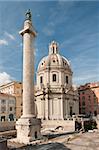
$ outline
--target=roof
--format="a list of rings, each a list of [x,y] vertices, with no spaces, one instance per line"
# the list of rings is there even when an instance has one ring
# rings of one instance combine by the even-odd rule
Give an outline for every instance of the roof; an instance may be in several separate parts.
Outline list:
[[[0,96],[12,97],[14,98],[16,97],[10,94],[0,92]]]
[[[92,83],[87,83],[84,85],[80,85],[78,89],[79,90],[84,90],[94,88],[99,88],[99,82],[96,82]]]
[[[0,88],[1,89],[10,85],[12,85],[16,83],[23,84],[21,82],[17,81],[11,81],[11,82],[1,85]]]
[[[59,54],[58,44],[54,41],[53,40],[49,46],[49,55],[42,58],[38,66],[37,72],[38,72],[47,68],[50,67],[52,68],[59,67],[58,69],[61,68],[65,69],[66,71],[66,69],[70,71],[71,73],[72,71],[71,70],[71,66],[69,61],[68,60],[68,59],[63,56]]]

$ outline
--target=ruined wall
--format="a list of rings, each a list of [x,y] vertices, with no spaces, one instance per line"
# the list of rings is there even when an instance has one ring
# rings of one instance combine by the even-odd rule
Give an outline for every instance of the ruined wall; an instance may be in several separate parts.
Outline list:
[[[42,128],[44,129],[45,128],[49,128],[54,129],[58,127],[58,126],[62,126],[64,130],[70,132],[75,131],[75,121],[73,120],[57,120],[59,121],[55,120],[46,120],[42,121]]]
[[[6,121],[4,122],[0,122],[0,131],[4,131],[13,130],[15,129],[15,122],[13,121],[8,121],[10,122]]]

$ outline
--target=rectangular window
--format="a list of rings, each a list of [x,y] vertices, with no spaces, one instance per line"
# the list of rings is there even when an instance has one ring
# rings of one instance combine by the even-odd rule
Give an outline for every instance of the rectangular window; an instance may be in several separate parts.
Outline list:
[[[53,54],[54,52],[54,46],[53,48]]]
[[[9,100],[9,104],[14,104],[15,101],[13,100]]]
[[[85,100],[85,96],[82,96],[82,100]]]
[[[41,75],[40,79],[40,83],[43,83],[43,77]]]
[[[66,82],[68,85],[68,76],[66,76]]]
[[[6,109],[5,105],[4,107],[3,105],[1,108],[1,113],[5,113]]]
[[[85,94],[83,91],[82,94]]]
[[[12,111],[12,107],[10,107],[10,111]]]
[[[6,100],[1,100],[1,104],[6,104]]]
[[[56,74],[53,74],[52,78],[53,82],[56,82]]]

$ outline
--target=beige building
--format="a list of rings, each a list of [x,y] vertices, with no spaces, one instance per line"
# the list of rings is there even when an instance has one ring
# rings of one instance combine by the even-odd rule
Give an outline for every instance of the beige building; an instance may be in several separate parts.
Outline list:
[[[9,94],[1,93],[0,94],[0,121],[14,121],[14,120],[16,117],[15,107],[16,105],[16,98],[13,96]]]
[[[0,86],[0,92],[9,94],[13,96],[15,96],[16,100],[16,108],[15,106],[16,114],[16,119],[20,118],[20,117],[22,114],[22,83],[20,82],[15,81],[8,83],[4,85]]]
[[[72,72],[70,64],[68,60],[64,57],[59,54],[59,49],[58,44],[54,41],[53,40],[49,46],[49,55],[44,57],[40,62],[38,66],[37,73],[37,84],[35,88],[35,90],[36,108],[37,116],[40,118],[48,120],[57,120],[61,119],[64,120],[70,117],[74,114],[78,114],[79,112],[79,103],[77,91],[73,88],[72,83],[72,78],[73,72]]]

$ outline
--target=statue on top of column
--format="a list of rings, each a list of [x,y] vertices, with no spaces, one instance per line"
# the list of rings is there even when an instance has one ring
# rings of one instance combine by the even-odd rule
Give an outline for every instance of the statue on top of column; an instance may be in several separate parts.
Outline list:
[[[31,13],[30,9],[28,9],[25,14],[26,18],[26,20],[30,20],[31,22]]]

